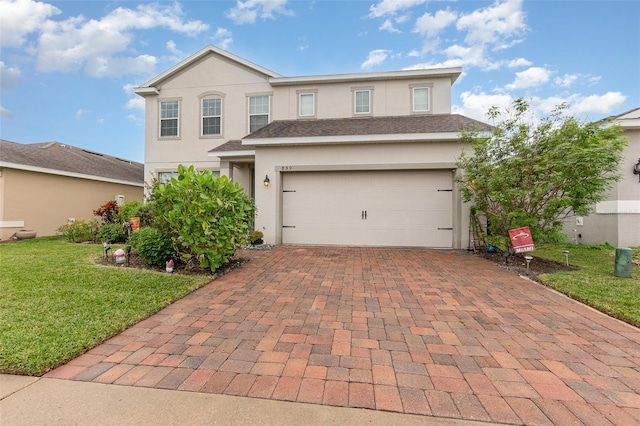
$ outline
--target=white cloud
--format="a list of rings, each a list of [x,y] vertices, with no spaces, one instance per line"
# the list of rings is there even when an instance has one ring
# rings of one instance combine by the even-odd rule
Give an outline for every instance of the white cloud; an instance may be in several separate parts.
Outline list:
[[[537,97],[526,99],[531,107],[532,119],[537,120],[549,115],[557,106],[567,103],[569,107],[567,114],[581,118],[588,114],[610,114],[623,104],[627,97],[619,92],[609,92],[603,95],[595,95],[583,96],[579,94],[571,94],[564,96],[553,95],[545,98]],[[508,93],[498,94],[488,94],[484,92],[475,93],[470,91],[464,91],[460,97],[461,105],[453,105],[452,113],[462,114],[489,123],[486,113],[491,107],[496,106],[502,111],[509,110],[515,97]]]
[[[515,68],[527,66],[531,66],[532,62],[524,58],[518,58],[508,62],[507,65],[510,68]]]
[[[463,105],[453,105],[452,109],[452,113],[464,115],[484,122],[490,122],[486,114],[492,106],[496,106],[502,109],[506,108],[512,103],[513,99],[510,94],[487,94],[483,92],[475,93],[469,91],[465,91],[460,95],[460,99]]]
[[[401,31],[395,28],[391,19],[386,19],[381,25],[378,29],[383,31],[387,31],[391,33],[401,33]]]
[[[516,77],[513,83],[508,84],[504,87],[509,90],[529,88],[541,85],[550,80],[551,72],[545,68],[539,67],[531,67],[526,70],[516,73]]]
[[[608,92],[603,95],[592,95],[582,98],[570,106],[577,113],[610,113],[625,102],[626,96],[619,92]]]
[[[466,30],[467,34],[465,40],[468,44],[487,43],[492,43],[506,44],[508,38],[523,33],[527,28],[524,19],[525,15],[522,9],[522,0],[507,0],[503,1],[497,0],[490,6],[486,8],[476,10],[468,14],[461,16],[457,22],[456,27],[460,30]]]
[[[82,117],[90,112],[91,111],[87,110],[81,108],[76,111],[76,117],[77,119],[81,119]]]
[[[448,10],[439,10],[433,15],[426,13],[416,20],[415,32],[417,32],[424,35],[425,34],[429,37],[434,37],[457,20],[457,14]]]
[[[421,63],[405,68],[409,70],[414,69],[440,68],[447,67],[476,67],[485,70],[493,70],[498,68],[503,64],[500,62],[492,62],[487,59],[485,55],[485,48],[481,45],[476,45],[467,47],[459,45],[452,45],[441,51],[448,57],[444,61],[438,62]]]
[[[129,114],[127,117],[127,120],[138,126],[142,126],[144,123],[144,119],[133,114]]]
[[[287,0],[250,0],[242,1],[238,0],[235,6],[227,12],[227,17],[238,25],[256,22],[258,18],[263,20],[270,19],[275,19],[275,15],[279,14],[286,16],[293,16],[293,11],[286,9]]]
[[[104,118],[100,118],[96,120],[96,123],[101,124],[102,124],[106,121],[105,120]]]
[[[601,76],[590,76],[588,79],[588,85],[591,86],[592,86],[598,83],[602,78]]]
[[[576,82],[580,76],[580,74],[566,74],[560,77],[556,77],[554,80],[554,83],[559,86],[568,88]]]
[[[141,55],[134,57],[117,55],[127,51],[134,36],[132,31],[160,27],[176,32],[192,36],[208,29],[208,25],[200,21],[185,21],[181,18],[184,14],[179,3],[169,6],[164,6],[157,4],[142,4],[134,10],[120,7],[98,20],[86,20],[83,16],[74,17],[58,22],[48,21],[44,24],[40,38],[39,53],[37,62],[39,71],[76,71],[84,68],[88,74],[97,77],[152,73],[157,61],[155,57],[148,55]]]
[[[15,87],[21,78],[21,72],[18,68],[5,65],[4,61],[0,61],[0,87],[3,89],[11,89]]]
[[[0,116],[7,118],[13,118],[14,116],[13,112],[4,107],[0,105]]]
[[[370,51],[367,60],[361,64],[361,69],[369,69],[375,66],[381,65],[388,58],[390,51],[382,49],[375,49],[377,50]]]
[[[48,18],[61,13],[59,9],[49,4],[28,0],[0,0],[0,8],[2,12],[0,16],[0,46],[5,47],[21,47],[26,41],[25,36],[31,33],[39,31]]]
[[[123,88],[129,99],[126,105],[127,109],[136,109],[145,110],[145,99],[135,94],[133,90],[135,86],[132,84],[126,84]]]
[[[372,5],[370,8],[370,17],[377,18],[389,15],[394,15],[400,11],[402,11],[424,3],[428,0],[382,0],[376,5]]]
[[[217,46],[224,50],[228,49],[233,40],[232,36],[232,32],[229,30],[224,28],[218,27],[212,39]]]
[[[169,40],[168,42],[167,40],[166,46],[167,50],[172,54],[169,59],[170,61],[175,63],[179,62],[188,56],[187,54],[178,49],[176,44],[173,40]]]

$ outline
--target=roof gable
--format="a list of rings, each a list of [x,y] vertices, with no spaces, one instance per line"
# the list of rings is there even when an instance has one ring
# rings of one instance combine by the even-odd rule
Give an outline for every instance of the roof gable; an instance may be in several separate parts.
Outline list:
[[[211,54],[224,58],[232,62],[266,76],[268,78],[282,77],[276,73],[230,53],[211,45],[209,45],[174,66],[168,70],[148,81],[141,86],[134,88],[134,92],[142,96],[146,94],[157,94],[156,86],[165,81],[173,77],[207,56]]]
[[[54,142],[27,144],[21,144],[0,139],[0,166],[22,168],[16,166],[24,166],[25,169],[55,172],[62,174],[91,176],[101,179],[114,180],[139,185],[144,184],[144,165],[139,163],[65,144]]]

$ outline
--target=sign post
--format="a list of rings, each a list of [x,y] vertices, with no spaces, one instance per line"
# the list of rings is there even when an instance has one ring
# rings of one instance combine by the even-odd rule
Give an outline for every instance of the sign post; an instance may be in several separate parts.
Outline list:
[[[535,248],[534,243],[529,227],[523,227],[515,229],[508,231],[515,254],[516,253],[522,253],[534,251]]]

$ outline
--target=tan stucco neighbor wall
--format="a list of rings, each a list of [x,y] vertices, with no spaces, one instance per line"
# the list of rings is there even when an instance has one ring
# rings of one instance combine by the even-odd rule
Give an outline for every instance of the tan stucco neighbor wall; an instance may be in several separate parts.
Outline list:
[[[0,213],[0,222],[4,223],[19,221],[24,222],[24,226],[18,227],[0,227],[0,237],[4,239],[8,238],[20,229],[31,229],[36,231],[38,237],[56,235],[56,229],[67,223],[68,218],[91,220],[93,216],[92,211],[118,195],[125,195],[125,202],[136,200],[143,201],[143,187],[106,182],[13,169],[3,168],[0,178],[0,197],[2,209]]]
[[[354,170],[388,170],[417,169],[451,170],[453,179],[457,171],[455,165],[456,160],[464,146],[460,143],[453,141],[449,142],[384,143],[376,144],[351,144],[303,146],[277,146],[256,148],[256,184],[255,199],[259,208],[256,220],[256,228],[264,233],[266,242],[272,244],[281,244],[282,228],[281,218],[282,210],[282,173],[304,171]],[[454,235],[453,248],[461,249],[468,247],[469,208],[462,203],[457,186],[453,185],[453,221]],[[270,186],[259,185],[258,181],[263,182],[265,174],[269,176]]]

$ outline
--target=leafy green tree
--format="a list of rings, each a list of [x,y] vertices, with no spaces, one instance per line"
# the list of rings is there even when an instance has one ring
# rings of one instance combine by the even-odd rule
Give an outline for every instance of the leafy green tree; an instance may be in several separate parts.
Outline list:
[[[587,215],[596,203],[603,200],[608,189],[620,178],[618,170],[626,140],[621,134],[621,127],[607,122],[582,123],[573,117],[565,115],[568,106],[564,104],[556,107],[551,114],[539,120],[532,118],[529,104],[524,99],[515,99],[511,108],[503,111],[496,107],[491,108],[487,115],[496,122],[489,136],[475,132],[465,132],[463,140],[472,145],[473,153],[464,152],[456,162],[463,172],[457,179],[465,202],[471,202],[474,212],[488,219],[490,233],[502,240],[506,247],[511,247],[507,230],[529,225],[535,239],[543,241],[556,241],[561,238],[562,221],[571,214]]]
[[[198,171],[192,166],[187,167],[179,165],[177,178],[172,178],[170,183],[153,182],[151,197],[154,207],[154,225],[168,234],[183,260],[197,259],[201,267],[214,271],[220,266],[228,262],[228,258],[234,254],[235,250],[247,244],[255,212],[254,201],[246,195],[238,183],[233,183],[225,176],[217,176],[206,170]]]

